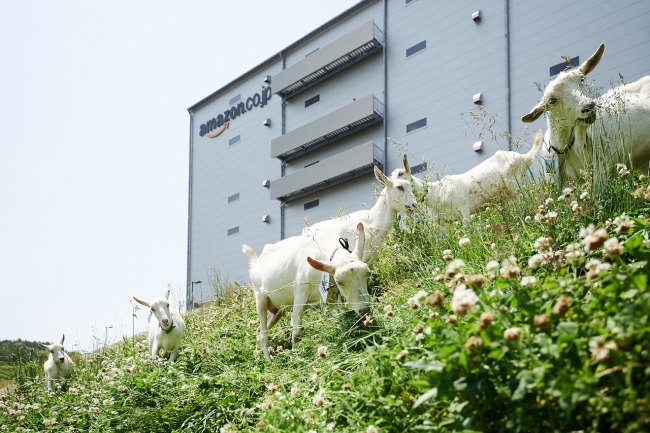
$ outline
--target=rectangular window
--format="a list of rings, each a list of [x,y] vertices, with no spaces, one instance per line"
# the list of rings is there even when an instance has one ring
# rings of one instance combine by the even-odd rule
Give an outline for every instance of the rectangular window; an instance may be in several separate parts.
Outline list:
[[[240,142],[240,135],[237,135],[229,140],[229,146],[231,146],[239,142]]]
[[[558,64],[551,67],[550,68],[550,76],[553,76],[558,74],[562,71],[576,67],[579,65],[579,56],[570,59],[570,62],[563,62]]]
[[[319,48],[316,48],[316,49],[306,54],[305,57],[309,56],[310,55],[319,50]]]
[[[231,236],[239,233],[239,226],[227,230],[228,236]]]
[[[424,118],[407,125],[406,126],[406,133],[409,133],[418,129],[425,127],[427,124],[427,118]]]
[[[304,166],[304,168],[305,168],[309,167],[318,163],[320,161],[317,161],[310,163]]]
[[[228,203],[231,203],[239,200],[240,196],[239,197],[239,193],[237,193],[228,197]]]
[[[407,58],[425,49],[426,49],[426,40],[425,40],[411,47],[406,50],[406,56]]]
[[[305,108],[315,104],[320,101],[320,95],[317,95],[305,101]]]
[[[238,94],[238,95],[230,99],[229,105],[233,105],[241,100],[241,94]]]
[[[427,170],[427,164],[426,162],[415,166],[413,166],[411,168],[411,174],[414,175]]]
[[[312,201],[311,201],[304,204],[304,209],[305,211],[310,209],[315,208],[319,206],[319,199],[317,199]]]

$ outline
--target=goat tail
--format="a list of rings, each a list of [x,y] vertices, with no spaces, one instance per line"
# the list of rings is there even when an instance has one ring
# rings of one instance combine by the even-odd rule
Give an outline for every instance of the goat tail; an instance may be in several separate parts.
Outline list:
[[[531,149],[528,154],[530,158],[531,162],[535,156],[538,152],[542,144],[543,140],[543,133],[541,129],[538,129],[535,133],[533,140],[533,145]]]
[[[258,259],[258,257],[256,253],[253,248],[249,246],[244,244],[242,247],[242,252],[249,256],[249,266],[251,267],[255,264]]]

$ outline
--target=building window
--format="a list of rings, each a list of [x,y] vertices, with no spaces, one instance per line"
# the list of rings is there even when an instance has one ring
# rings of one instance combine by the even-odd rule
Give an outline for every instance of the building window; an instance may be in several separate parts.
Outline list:
[[[425,40],[411,47],[406,50],[406,56],[407,58],[425,49],[426,49],[426,40]]]
[[[305,203],[304,204],[304,209],[305,211],[313,208],[319,207],[319,199],[318,199]]]
[[[234,235],[239,233],[239,226],[227,230],[227,235],[230,236]]]
[[[405,0],[406,5],[407,5],[415,1],[416,0]]]
[[[305,101],[305,108],[306,108],[319,102],[320,100],[320,95],[317,95]]]
[[[229,104],[230,105],[232,106],[233,105],[241,100],[241,94],[238,94],[238,95],[230,99]]]
[[[309,56],[310,55],[319,50],[319,48],[316,48],[316,49],[306,54],[305,57]]]
[[[239,200],[240,196],[239,193],[237,193],[228,197],[228,203],[231,203]]]
[[[406,125],[406,133],[409,133],[418,129],[425,127],[427,124],[427,118],[424,118],[419,120],[412,123]]]
[[[309,167],[318,163],[320,161],[317,161],[310,163],[304,166],[304,168],[305,168]]]
[[[558,74],[562,71],[576,67],[579,65],[579,56],[570,59],[570,62],[563,62],[558,64],[551,67],[550,68],[550,76],[553,76]]]
[[[229,140],[229,146],[231,146],[239,142],[240,142],[240,135],[237,135]]]
[[[415,166],[413,166],[411,168],[411,174],[414,175],[422,172],[427,170],[427,164],[426,162]]]

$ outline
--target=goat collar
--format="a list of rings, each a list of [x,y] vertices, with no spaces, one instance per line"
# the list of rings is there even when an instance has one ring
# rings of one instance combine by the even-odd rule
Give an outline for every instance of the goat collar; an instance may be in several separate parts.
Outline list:
[[[348,240],[345,238],[339,238],[339,243],[343,249],[344,249],[350,253]],[[339,248],[340,247],[338,247],[334,249],[330,258],[330,261],[332,261],[335,254]]]
[[[162,323],[160,326],[163,333],[168,334],[172,332],[172,330],[176,328],[173,322],[173,317],[171,320],[171,326],[166,330],[162,327]]]
[[[571,139],[569,143],[567,145],[562,151],[557,148],[554,146],[549,144],[549,147],[559,155],[568,153],[571,150],[575,143],[575,133],[573,128],[572,127],[571,134]]]

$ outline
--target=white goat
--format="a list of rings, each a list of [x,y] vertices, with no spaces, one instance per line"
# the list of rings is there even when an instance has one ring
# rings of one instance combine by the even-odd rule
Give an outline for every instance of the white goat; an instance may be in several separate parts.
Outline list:
[[[597,51],[578,68],[566,72],[562,72],[548,84],[541,99],[529,113],[522,117],[523,123],[529,123],[538,119],[543,113],[547,113],[547,128],[545,139],[547,146],[558,154],[559,173],[563,184],[570,180],[578,180],[581,171],[596,162],[605,166],[610,173],[618,162],[629,165],[647,174],[650,160],[650,76],[644,77],[634,83],[624,84],[614,88],[598,98],[593,98],[585,94],[585,77],[599,64],[606,46],[602,43]],[[595,161],[593,151],[598,148],[602,149],[605,154],[598,154]]]
[[[60,386],[61,391],[65,389],[65,382],[71,375],[74,364],[72,360],[65,351],[63,346],[65,335],[63,335],[60,343],[54,343],[50,345],[47,345],[39,343],[39,346],[49,351],[49,355],[47,360],[44,365],[44,371],[47,382],[47,388],[50,392],[52,389],[52,383],[53,379],[61,378],[62,382]]]
[[[149,323],[149,349],[152,357],[156,357],[161,347],[166,352],[170,352],[169,362],[173,363],[177,357],[180,346],[181,340],[184,334],[185,326],[183,319],[178,310],[170,305],[169,298],[171,287],[168,285],[163,297],[150,301],[144,301],[137,298],[133,297],[135,301],[151,309],[151,315]]]
[[[242,251],[249,256],[250,274],[256,297],[256,305],[260,323],[258,330],[258,347],[261,347],[266,359],[270,360],[267,331],[275,325],[289,308],[293,308],[292,315],[292,348],[300,340],[302,315],[309,306],[321,303],[319,287],[323,271],[332,276],[340,292],[355,312],[360,315],[366,315],[370,309],[369,296],[367,290],[368,267],[361,259],[364,251],[365,237],[363,224],[359,223],[357,229],[358,238],[355,249],[350,253],[343,249],[339,249],[327,254],[319,247],[313,236],[295,236],[264,247],[262,254],[258,257],[253,249],[247,245],[243,245]]]
[[[403,157],[404,169],[395,169],[391,175],[391,179],[399,179],[412,180],[417,191],[427,190],[426,198],[430,206],[436,211],[441,222],[447,223],[460,219],[467,220],[471,215],[503,191],[516,188],[525,175],[542,143],[542,132],[538,129],[533,140],[533,145],[530,151],[524,154],[516,152],[499,150],[493,155],[465,173],[454,175],[448,175],[437,181],[427,183],[411,175],[407,155]]]
[[[348,214],[335,219],[319,222],[303,229],[303,235],[317,235],[319,246],[327,251],[332,251],[339,246],[338,238],[347,237],[353,234],[358,223],[363,223],[365,230],[365,246],[362,261],[369,265],[375,261],[385,238],[389,231],[398,212],[413,211],[416,207],[416,202],[410,182],[400,179],[389,179],[375,166],[374,171],[376,178],[384,187],[373,207]],[[349,242],[349,249],[354,248],[353,243]]]

